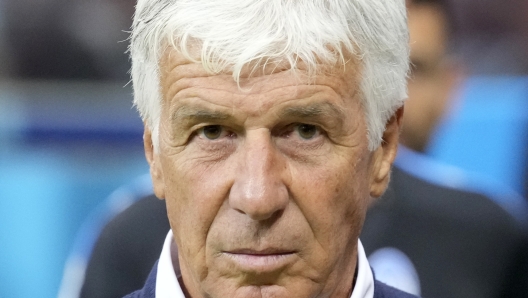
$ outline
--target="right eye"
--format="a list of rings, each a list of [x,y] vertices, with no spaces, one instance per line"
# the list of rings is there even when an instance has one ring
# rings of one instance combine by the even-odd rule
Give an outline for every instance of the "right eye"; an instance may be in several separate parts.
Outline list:
[[[229,136],[230,134],[223,126],[219,125],[209,125],[202,128],[198,131],[198,135],[201,136],[206,139],[211,140],[216,140],[223,137]]]

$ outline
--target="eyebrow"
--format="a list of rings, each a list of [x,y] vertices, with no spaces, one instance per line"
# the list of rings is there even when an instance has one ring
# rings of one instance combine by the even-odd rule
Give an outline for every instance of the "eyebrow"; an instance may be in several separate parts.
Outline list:
[[[171,120],[174,122],[182,121],[189,122],[208,122],[223,121],[228,120],[233,118],[232,115],[221,112],[208,110],[208,109],[184,106],[177,109],[172,115]]]
[[[288,118],[311,119],[320,119],[324,117],[328,117],[333,121],[338,121],[338,123],[342,123],[346,116],[346,114],[338,107],[333,104],[326,102],[322,103],[316,103],[303,106],[289,107],[280,112],[279,115],[282,118]]]
[[[347,115],[338,107],[333,104],[326,102],[323,103],[315,103],[306,105],[287,107],[279,112],[278,115],[280,119],[290,119],[292,118],[301,120],[316,120],[327,119],[338,124],[342,124]],[[209,122],[228,121],[234,119],[233,115],[222,112],[209,110],[205,108],[197,107],[182,106],[173,113],[171,119],[174,122],[186,122],[190,123]]]

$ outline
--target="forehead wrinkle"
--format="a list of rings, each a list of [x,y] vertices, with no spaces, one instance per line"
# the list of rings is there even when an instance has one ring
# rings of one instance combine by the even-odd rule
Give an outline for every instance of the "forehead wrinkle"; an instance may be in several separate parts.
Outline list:
[[[165,93],[167,99],[173,102],[184,99],[197,98],[211,104],[232,110],[224,114],[230,114],[234,117],[237,107],[242,109],[246,119],[261,116],[271,109],[275,111],[275,117],[295,117],[299,118],[328,117],[338,120],[342,122],[346,115],[336,104],[319,105],[315,105],[302,109],[286,109],[290,111],[282,111],[273,107],[281,106],[293,100],[326,100],[322,98],[316,99],[321,94],[332,97],[341,94],[345,91],[346,95],[353,98],[359,90],[357,88],[342,90],[347,84],[347,80],[341,76],[334,75],[330,78],[315,76],[313,81],[307,85],[298,81],[291,84],[281,83],[284,79],[283,74],[266,75],[247,79],[253,86],[247,90],[240,89],[229,74],[208,74],[198,63],[187,62],[178,64],[174,63],[172,69],[167,74],[165,87],[171,91]],[[182,113],[177,112],[169,114],[173,121],[183,117],[190,120],[199,116],[203,119],[218,120],[226,120],[226,117],[219,117],[218,113],[196,113],[191,117],[187,111],[183,110]],[[216,99],[222,93],[232,99],[228,102],[220,103]],[[270,99],[277,99],[282,98],[279,102]],[[279,82],[279,86],[271,82]],[[329,90],[332,94],[327,93]]]
[[[165,92],[168,98],[172,98],[180,91],[190,87],[195,87],[206,90],[220,90],[247,95],[259,94],[263,92],[268,92],[274,90],[265,88],[273,83],[271,82],[282,79],[275,76],[289,70],[280,70],[272,74],[257,75],[249,77],[241,77],[240,85],[237,84],[230,73],[226,73],[212,74],[203,69],[202,65],[191,61],[166,58],[167,63],[162,64],[167,71],[162,72],[164,75],[163,79]],[[208,79],[214,80],[214,82],[207,82]],[[285,86],[279,86],[275,88],[280,88]]]
[[[240,81],[240,85],[235,81],[230,73],[226,73],[212,74],[205,71],[199,63],[189,63],[170,65],[171,69],[165,72],[164,82],[166,83],[168,97],[172,97],[177,93],[182,90],[189,87],[195,87],[206,90],[221,90],[244,95],[250,95],[261,94],[283,88],[300,86],[304,85],[302,81],[298,81],[297,84],[291,86],[285,85],[275,84],[275,82],[281,82],[288,81],[287,76],[292,76],[289,69],[285,70],[281,70],[272,74],[257,75],[249,77],[242,77]]]
[[[170,70],[166,72],[162,82],[164,82],[166,92],[165,93],[169,99],[175,97],[178,92],[187,88],[192,87],[196,85],[196,81],[194,79],[204,78],[212,76],[212,75],[199,68],[194,65],[198,65],[194,63],[186,63],[173,66]]]
[[[282,70],[273,74],[269,74],[247,78],[243,78],[240,86],[236,84],[231,75],[227,73],[215,74],[211,74],[205,71],[199,63],[187,62],[171,65],[172,67],[170,71],[165,72],[165,93],[169,99],[174,97],[179,92],[190,87],[194,87],[205,90],[221,90],[242,95],[257,95],[275,91],[277,89],[285,89],[301,87],[313,87],[322,86],[329,87],[335,91],[340,87],[338,86],[348,81],[343,77],[344,73],[340,76],[334,76],[330,79],[326,78],[321,78],[317,75],[305,82],[305,81],[288,72],[291,70]],[[274,82],[288,81],[285,76],[292,76],[298,79],[296,83],[289,85],[274,84]]]

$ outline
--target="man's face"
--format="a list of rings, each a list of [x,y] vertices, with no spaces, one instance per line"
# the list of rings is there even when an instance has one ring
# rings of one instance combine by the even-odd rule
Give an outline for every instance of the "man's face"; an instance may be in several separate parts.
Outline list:
[[[456,80],[456,70],[454,66],[446,61],[447,33],[447,24],[443,11],[435,5],[425,4],[410,4],[408,8],[408,21],[410,37],[412,72],[408,85],[409,97],[405,105],[404,127],[402,133],[402,142],[414,150],[423,151],[427,144],[432,131],[444,113]]]
[[[367,131],[358,88],[360,75],[357,65],[351,62],[346,67],[346,71],[336,70],[334,75],[319,75],[309,83],[302,80],[303,74],[292,75],[291,71],[277,71],[273,74],[259,74],[241,80],[240,89],[229,74],[208,75],[200,65],[188,62],[175,52],[161,60],[163,105],[160,126],[159,153],[153,153],[150,132],[146,130],[146,149],[157,196],[166,199],[169,219],[179,251],[179,258],[184,285],[193,297],[344,297],[351,290],[356,264],[357,240],[371,196],[377,197],[385,190],[397,140],[398,121],[393,121],[387,142],[373,153],[367,150]]]

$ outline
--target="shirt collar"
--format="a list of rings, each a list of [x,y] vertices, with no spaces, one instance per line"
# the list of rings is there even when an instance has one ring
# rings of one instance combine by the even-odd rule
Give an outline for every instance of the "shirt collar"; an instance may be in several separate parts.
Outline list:
[[[185,298],[181,286],[178,281],[173,264],[171,256],[171,244],[173,241],[173,235],[170,229],[166,237],[159,261],[156,279],[156,294],[155,298]],[[374,294],[374,282],[373,275],[371,270],[363,247],[361,241],[358,240],[358,244],[357,248],[358,252],[358,270],[355,287],[354,288],[350,298],[373,298]]]
[[[172,230],[169,230],[165,240],[159,261],[158,266],[156,278],[156,285],[155,298],[185,298],[175,272],[172,261],[171,252],[171,245],[173,241],[173,235]]]
[[[372,271],[365,253],[364,249],[360,240],[358,238],[358,244],[357,248],[358,252],[358,273],[356,281],[355,286],[352,293],[351,298],[374,298],[374,280]]]

